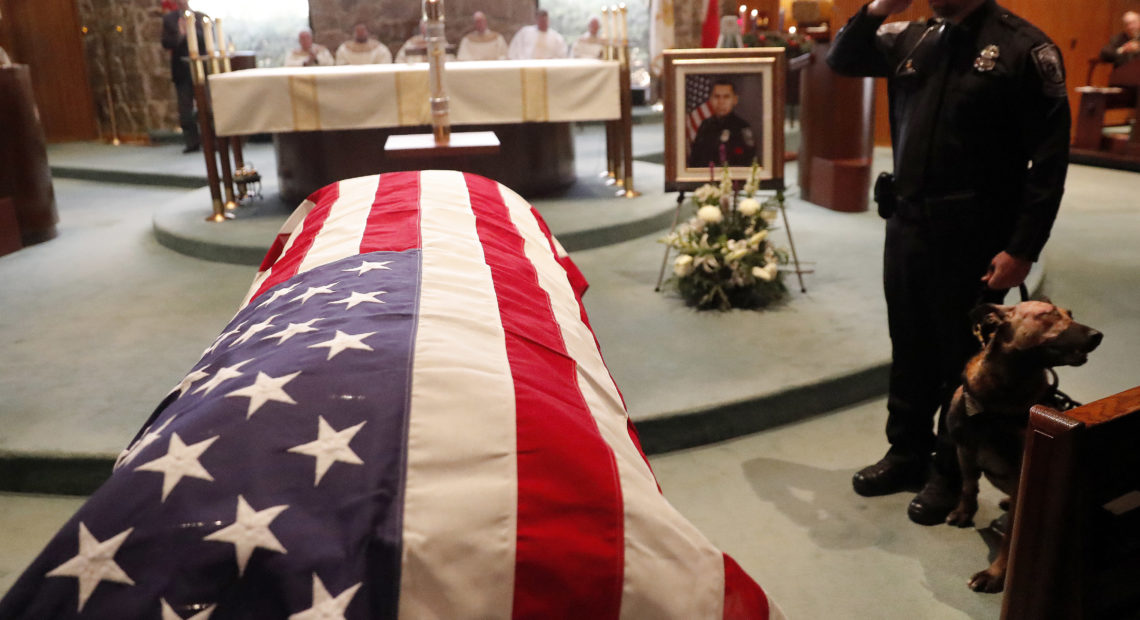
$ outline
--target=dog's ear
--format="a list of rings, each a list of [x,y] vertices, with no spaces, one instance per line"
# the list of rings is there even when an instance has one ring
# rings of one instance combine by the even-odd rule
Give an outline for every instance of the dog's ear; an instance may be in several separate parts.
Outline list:
[[[973,309],[970,313],[970,317],[974,333],[984,346],[989,343],[995,333],[1006,321],[1006,314],[1010,307],[993,304],[981,304]]]

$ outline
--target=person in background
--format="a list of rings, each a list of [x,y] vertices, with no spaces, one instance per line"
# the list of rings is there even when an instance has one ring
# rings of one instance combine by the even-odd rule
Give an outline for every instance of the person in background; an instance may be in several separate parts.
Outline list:
[[[1140,13],[1129,11],[1122,16],[1123,32],[1114,35],[1100,52],[1100,58],[1106,62],[1110,62],[1119,67],[1140,56]]]
[[[185,21],[181,18],[189,8],[189,0],[178,0],[175,10],[168,11],[163,16],[163,26],[161,36],[162,46],[170,55],[171,78],[176,91],[179,117],[184,143],[184,154],[200,150],[200,140],[195,103],[194,87],[188,59],[189,51],[186,34]],[[204,41],[200,21],[196,17],[195,24],[199,41]]]
[[[478,11],[473,14],[474,30],[463,37],[460,42],[458,50],[458,60],[462,61],[481,60],[502,60],[507,58],[508,46],[502,35],[489,29],[485,13]]]
[[[890,447],[884,457],[854,474],[852,484],[857,495],[876,496],[922,487],[907,507],[908,518],[922,525],[942,524],[957,503],[962,487],[954,442],[946,430],[946,409],[968,359],[979,347],[968,315],[980,302],[1002,302],[1007,289],[1022,284],[1047,241],[1063,195],[1069,155],[1070,115],[1062,56],[1056,45],[1039,29],[990,0],[929,0],[935,19],[884,23],[886,19],[907,9],[914,0],[874,0],[860,9],[837,34],[827,57],[828,66],[843,76],[887,78],[895,176],[881,176],[875,194],[886,223],[883,278],[892,355],[887,404],[886,436]]]
[[[567,46],[561,34],[549,28],[549,13],[544,9],[539,9],[536,13],[536,24],[525,26],[516,33],[510,44],[508,55],[510,59],[544,59],[565,58],[567,54]]]
[[[284,66],[290,67],[311,66],[330,66],[335,64],[334,58],[326,47],[314,42],[312,33],[308,30],[303,30],[298,33],[299,48],[293,50],[287,54],[284,60]]]
[[[337,65],[387,64],[392,62],[392,56],[388,48],[377,40],[371,37],[366,24],[357,22],[354,26],[354,33],[353,38],[341,44],[336,51],[335,60]]]
[[[425,35],[425,27],[422,21],[418,26],[418,32],[406,41],[397,52],[395,62],[399,63],[412,62],[427,62],[427,41]],[[449,52],[445,54],[445,60],[449,62],[455,60],[455,56]]]
[[[590,16],[587,26],[587,32],[583,34],[573,43],[570,56],[574,58],[580,58],[601,59],[604,49],[604,44],[602,40],[598,35],[600,27],[600,19],[596,16]]]

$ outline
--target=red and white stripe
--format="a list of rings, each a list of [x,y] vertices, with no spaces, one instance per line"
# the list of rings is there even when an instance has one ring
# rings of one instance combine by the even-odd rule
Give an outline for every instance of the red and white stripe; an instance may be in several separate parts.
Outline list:
[[[702,122],[713,114],[709,103],[706,101],[690,112],[687,118],[686,127],[686,133],[688,141],[691,142],[696,136]]]
[[[276,260],[267,260],[250,293],[250,299],[299,272],[361,251],[422,249],[421,278],[409,412],[399,615],[404,618],[541,617],[606,618],[780,618],[756,584],[664,500],[631,426],[620,394],[607,369],[565,265],[572,265],[535,210],[514,192],[488,179],[458,172],[426,171],[351,179],[317,192],[306,203],[309,215],[289,236]]]

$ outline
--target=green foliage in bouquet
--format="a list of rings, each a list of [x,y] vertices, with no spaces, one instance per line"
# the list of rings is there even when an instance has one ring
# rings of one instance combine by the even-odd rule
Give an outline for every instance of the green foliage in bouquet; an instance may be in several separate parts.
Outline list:
[[[776,198],[762,203],[754,198],[759,183],[758,166],[754,164],[750,178],[739,196],[733,188],[727,166],[720,185],[705,184],[692,193],[692,202],[696,208],[696,214],[660,241],[680,251],[673,264],[673,277],[668,281],[688,304],[702,309],[760,308],[782,298],[787,292],[779,266],[788,264],[788,254],[784,249],[775,247],[770,241],[769,232],[779,213]]]

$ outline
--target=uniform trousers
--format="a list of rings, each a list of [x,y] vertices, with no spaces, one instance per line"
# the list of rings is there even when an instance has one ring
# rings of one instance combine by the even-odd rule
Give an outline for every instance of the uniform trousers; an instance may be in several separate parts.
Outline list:
[[[200,146],[199,128],[195,108],[195,98],[193,82],[188,80],[174,82],[176,90],[180,125],[182,129],[185,146],[189,149],[194,149]]]
[[[886,431],[892,453],[925,459],[933,452],[935,468],[945,475],[958,476],[956,452],[945,426],[945,414],[950,398],[960,381],[965,362],[979,349],[969,318],[970,309],[983,302],[1001,303],[1006,290],[988,290],[981,281],[992,258],[1003,248],[999,233],[975,205],[938,211],[902,202],[887,222],[884,258],[884,285],[892,350]],[[935,435],[934,415],[940,409]]]

